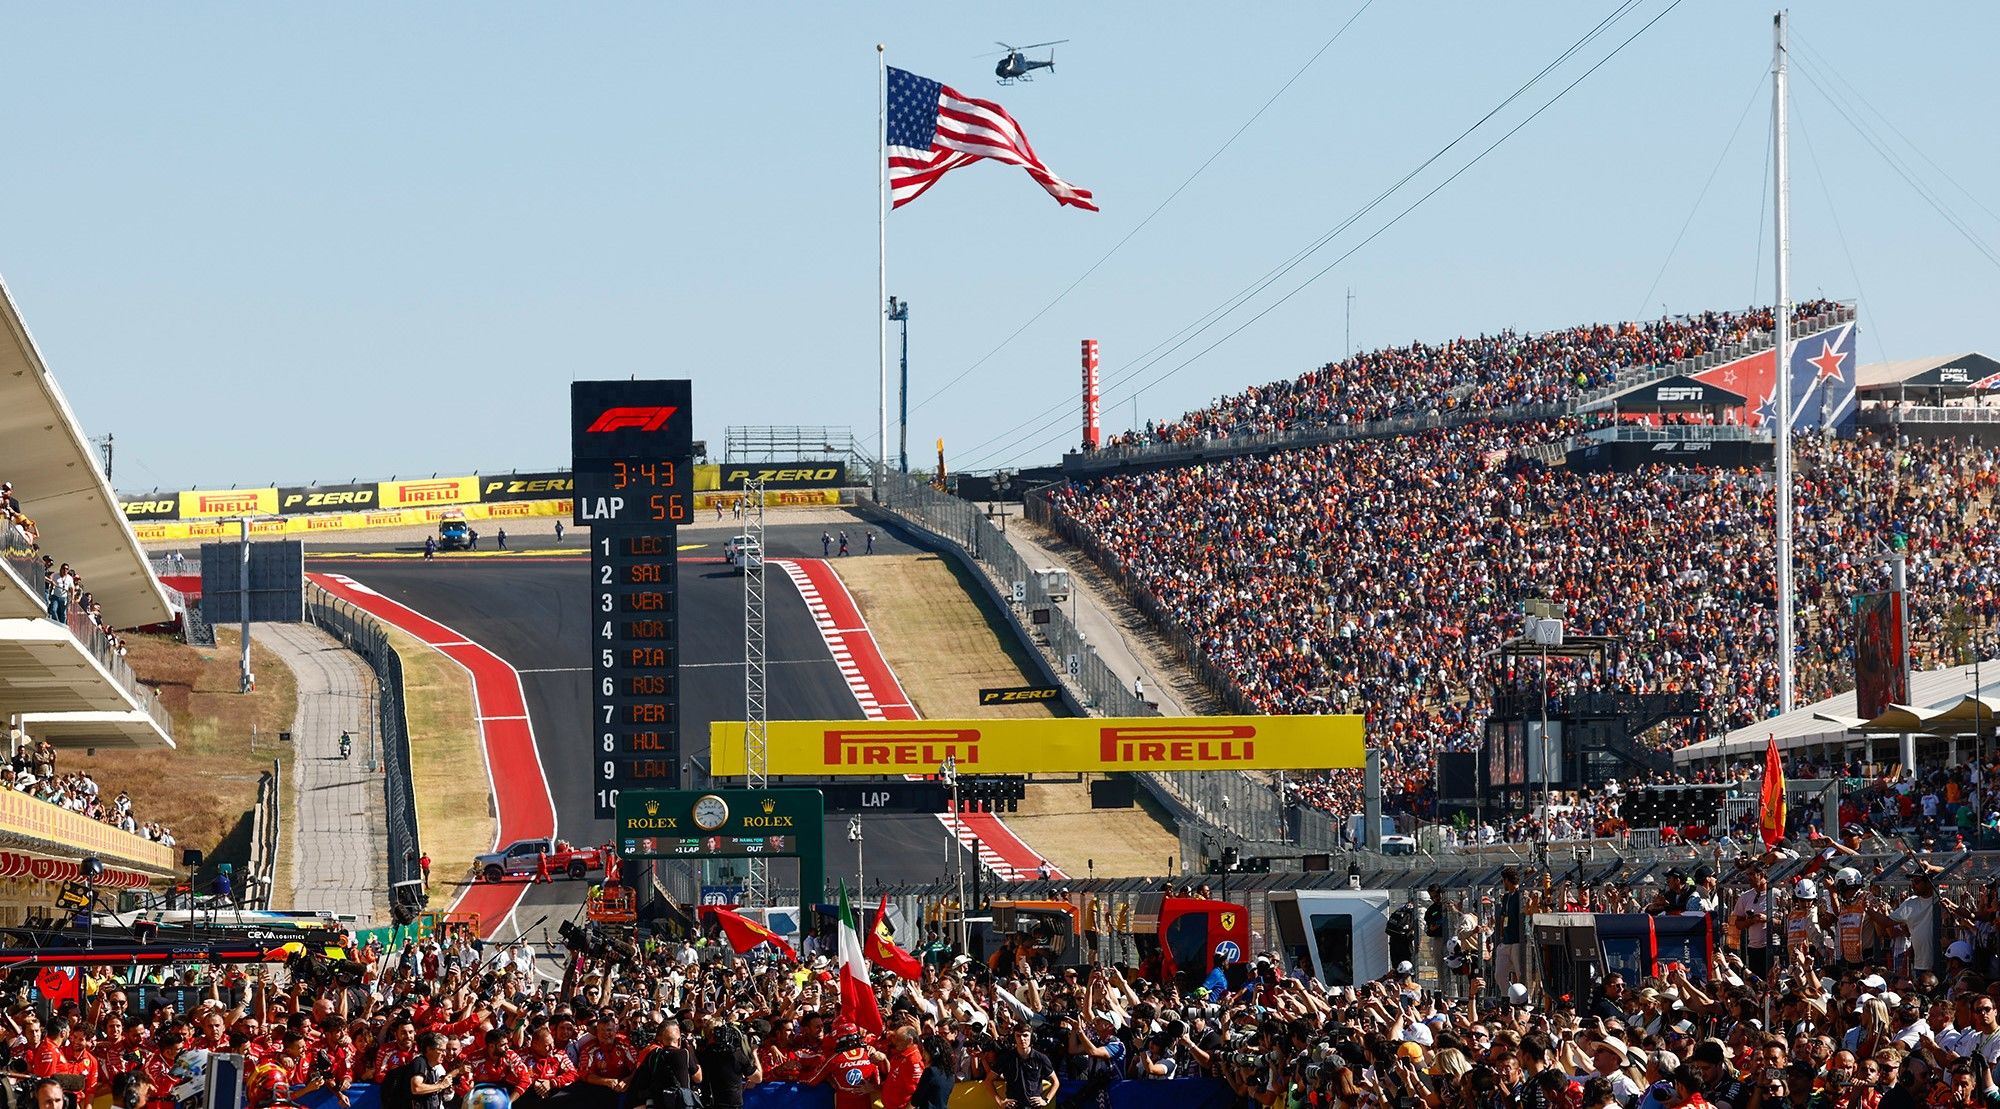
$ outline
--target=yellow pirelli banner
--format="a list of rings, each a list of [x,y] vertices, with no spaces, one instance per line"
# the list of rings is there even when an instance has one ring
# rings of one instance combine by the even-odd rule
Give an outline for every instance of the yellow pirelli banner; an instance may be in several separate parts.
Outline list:
[[[389,481],[378,483],[377,507],[384,509],[420,508],[439,505],[452,505],[473,503],[480,499],[481,483],[477,476],[421,478]]]
[[[275,487],[242,489],[185,491],[178,494],[180,520],[212,519],[221,517],[260,516],[275,515],[278,510],[278,493]]]
[[[1327,715],[882,721],[771,721],[768,725],[768,774],[820,776],[934,773],[949,755],[963,774],[1005,774],[1141,771],[1361,768],[1365,760],[1364,723],[1360,715]],[[712,774],[721,777],[745,774],[744,722],[711,723]]]

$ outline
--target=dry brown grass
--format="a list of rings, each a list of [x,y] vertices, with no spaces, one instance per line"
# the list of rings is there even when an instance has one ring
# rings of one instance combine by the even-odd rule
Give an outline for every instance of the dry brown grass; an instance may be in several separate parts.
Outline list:
[[[403,663],[406,712],[410,734],[413,779],[422,844],[433,860],[433,891],[440,885],[462,883],[470,874],[472,856],[491,849],[496,826],[475,711],[471,676],[455,662],[410,636],[392,630],[391,643]]]
[[[1052,715],[1049,705],[978,706],[978,688],[1031,684],[1029,663],[982,589],[965,578],[955,562],[934,554],[869,556],[832,561],[860,607],[888,661],[921,715],[931,718],[1046,718]],[[1158,874],[1180,847],[1171,827],[1147,809],[1091,810],[1087,782],[1032,784],[1020,812],[1006,818],[1009,825],[1038,851],[1073,876],[1121,877]]]
[[[156,688],[171,718],[177,749],[138,751],[104,748],[93,758],[80,752],[63,751],[58,765],[66,769],[89,768],[105,790],[128,790],[140,820],[158,820],[173,830],[181,846],[201,848],[210,857],[242,864],[248,861],[248,814],[255,808],[258,773],[281,761],[282,811],[296,811],[290,773],[290,750],[279,743],[278,732],[289,731],[296,714],[296,681],[290,670],[271,653],[253,642],[252,663],[259,687],[249,695],[239,693],[240,638],[236,629],[218,629],[215,648],[195,648],[163,635],[129,634],[128,661],[142,681]],[[280,859],[288,852],[281,842]]]

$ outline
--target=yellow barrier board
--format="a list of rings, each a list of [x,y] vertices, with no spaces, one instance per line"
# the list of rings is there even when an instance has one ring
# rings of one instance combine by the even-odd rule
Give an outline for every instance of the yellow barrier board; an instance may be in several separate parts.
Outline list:
[[[212,519],[220,517],[274,515],[278,509],[278,494],[275,487],[245,489],[185,491],[178,494],[180,516],[183,520]]]
[[[432,523],[449,513],[470,520],[499,520],[572,515],[572,501],[567,500],[523,501],[449,508],[407,509],[293,516],[254,521],[251,530],[252,538],[315,534]],[[190,522],[134,523],[133,531],[141,543],[233,539],[240,533],[236,523]]]
[[[252,538],[318,534],[433,523],[449,513],[472,521],[572,516],[573,502],[569,499],[538,501],[517,501],[438,508],[415,508],[289,516],[253,521]],[[133,530],[140,543],[236,539],[240,531],[237,524],[197,520],[132,524]],[[842,489],[816,490],[767,490],[764,503],[770,507],[835,506],[842,504]],[[718,505],[728,512],[744,493],[696,493],[696,510],[712,512]],[[231,491],[235,492],[270,493],[275,501],[276,490]],[[201,494],[183,493],[184,498]]]
[[[770,721],[768,727],[769,774],[825,776],[934,773],[949,755],[962,773],[995,774],[1148,771],[1362,768],[1365,759],[1364,722],[1360,715],[1252,716],[884,721]],[[744,722],[711,723],[712,773],[719,777],[745,773]]]
[[[473,503],[480,499],[481,483],[476,475],[439,478],[416,478],[378,483],[377,506],[387,510]]]
[[[766,490],[763,503],[768,507],[837,506],[842,503],[842,489],[800,489],[796,490]],[[696,492],[695,497],[696,510],[713,511],[718,505],[727,511],[737,502],[746,500],[748,495],[740,492]]]

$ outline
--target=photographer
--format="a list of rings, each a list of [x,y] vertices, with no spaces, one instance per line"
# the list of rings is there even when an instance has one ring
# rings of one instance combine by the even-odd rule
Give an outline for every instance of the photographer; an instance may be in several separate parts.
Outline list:
[[[741,1109],[745,1087],[763,1082],[763,1072],[750,1039],[739,1025],[720,1016],[704,1017],[705,1032],[697,1055],[698,1069],[702,1079],[707,1109]]]

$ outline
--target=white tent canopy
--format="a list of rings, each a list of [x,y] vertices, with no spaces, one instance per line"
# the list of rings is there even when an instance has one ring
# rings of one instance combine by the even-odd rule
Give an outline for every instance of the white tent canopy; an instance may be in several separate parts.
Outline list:
[[[1856,694],[1850,691],[1735,730],[1722,737],[1694,744],[1672,753],[1679,764],[1757,756],[1774,736],[1781,751],[1812,749],[1865,742],[1868,736],[1917,733],[1941,736],[1970,735],[1992,730],[2000,723],[2000,661],[1984,660],[1976,667],[1965,665],[1912,673],[1910,683],[1912,704],[1893,705],[1872,720],[1856,716]]]

